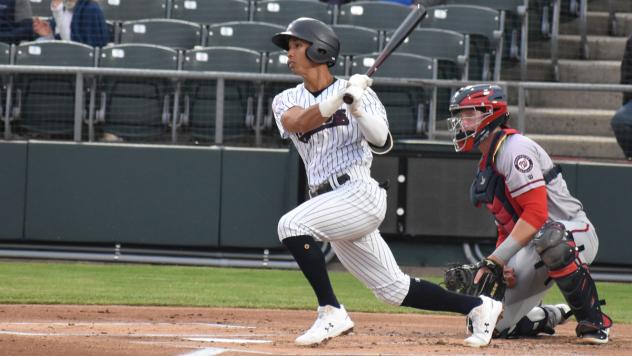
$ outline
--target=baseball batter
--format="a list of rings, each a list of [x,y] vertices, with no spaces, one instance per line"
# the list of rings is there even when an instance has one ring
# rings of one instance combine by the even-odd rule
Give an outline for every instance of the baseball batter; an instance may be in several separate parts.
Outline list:
[[[288,65],[291,71],[304,79],[302,83],[275,96],[272,105],[277,125],[282,136],[291,139],[299,152],[306,170],[311,198],[282,217],[278,225],[279,238],[292,254],[314,291],[319,303],[317,320],[310,329],[296,339],[298,345],[314,345],[328,339],[351,331],[354,325],[344,307],[338,302],[328,277],[323,254],[316,241],[329,242],[343,265],[380,299],[390,304],[432,310],[452,311],[468,315],[473,324],[473,334],[464,341],[466,345],[475,347],[486,346],[491,341],[491,332],[502,309],[502,304],[487,297],[472,297],[449,292],[434,284],[418,279],[412,279],[401,271],[390,250],[377,229],[384,217],[386,209],[386,192],[370,175],[373,150],[388,150],[391,144],[386,111],[376,94],[371,88],[372,80],[365,75],[354,75],[348,81],[333,77],[328,69],[336,63],[340,47],[338,37],[328,25],[312,18],[300,18],[290,23],[286,31],[277,34],[272,38],[272,42],[288,52]],[[343,104],[342,98],[346,92],[355,99],[351,105]]]
[[[570,194],[561,172],[541,146],[507,126],[508,115],[506,98],[502,88],[496,85],[482,84],[462,88],[454,94],[450,104],[452,118],[448,119],[456,151],[466,152],[476,148],[482,153],[478,174],[470,189],[471,200],[476,206],[485,205],[494,216],[498,231],[497,249],[487,258],[488,265],[494,268],[503,267],[508,286],[504,301],[504,315],[495,327],[500,335],[510,337],[531,336],[541,332],[552,334],[556,325],[566,319],[569,308],[578,321],[576,332],[581,341],[596,344],[608,343],[608,334],[612,321],[601,310],[596,287],[587,267],[595,258],[598,247],[598,239],[594,227],[587,217],[580,202]],[[569,305],[539,306],[545,293],[553,284],[551,280],[556,283]],[[475,281],[488,271],[481,268]]]

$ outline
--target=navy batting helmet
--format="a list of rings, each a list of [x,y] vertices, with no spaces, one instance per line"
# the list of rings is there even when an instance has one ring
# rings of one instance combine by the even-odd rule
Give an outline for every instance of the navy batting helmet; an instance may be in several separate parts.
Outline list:
[[[286,31],[275,34],[272,38],[273,43],[284,50],[288,50],[289,46],[289,38],[294,37],[312,43],[306,52],[307,57],[315,63],[326,64],[330,67],[334,66],[339,53],[340,47],[339,39],[331,27],[321,21],[312,18],[302,17],[291,22],[287,27]]]

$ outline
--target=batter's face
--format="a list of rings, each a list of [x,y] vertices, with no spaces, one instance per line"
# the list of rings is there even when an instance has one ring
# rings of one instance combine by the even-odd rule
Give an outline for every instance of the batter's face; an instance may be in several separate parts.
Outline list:
[[[306,52],[311,44],[303,40],[294,37],[290,37],[288,44],[288,66],[293,73],[299,75],[303,75],[309,70],[318,66],[313,62],[307,57]]]

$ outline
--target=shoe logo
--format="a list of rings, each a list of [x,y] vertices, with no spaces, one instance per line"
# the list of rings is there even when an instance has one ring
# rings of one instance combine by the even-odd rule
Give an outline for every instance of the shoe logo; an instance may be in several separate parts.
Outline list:
[[[327,323],[329,324],[329,326],[324,328],[327,332],[331,329],[329,328],[333,328],[335,326],[331,323]]]
[[[485,327],[485,333],[489,333],[489,332],[488,328],[490,324],[488,323],[484,323]]]

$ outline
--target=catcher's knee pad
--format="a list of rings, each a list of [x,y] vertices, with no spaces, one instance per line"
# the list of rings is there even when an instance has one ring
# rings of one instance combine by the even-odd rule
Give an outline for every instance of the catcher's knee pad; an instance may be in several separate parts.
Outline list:
[[[567,268],[574,269],[572,266],[577,258],[578,251],[574,242],[570,239],[564,225],[558,222],[547,222],[538,232],[533,239],[536,251],[540,256],[544,265],[551,271],[561,271]]]
[[[380,300],[388,304],[396,306],[400,306],[405,298],[408,292],[410,284],[410,278],[406,274],[401,277],[394,280],[390,283],[384,286],[371,288],[375,296]]]
[[[542,260],[543,264],[548,268],[549,277],[555,281],[577,320],[586,324],[594,325],[595,328],[609,327],[611,320],[601,312],[597,291],[594,281],[591,277],[586,265],[582,264],[579,258],[579,250],[572,238],[565,229],[564,225],[558,222],[547,222],[534,238],[535,247]]]

